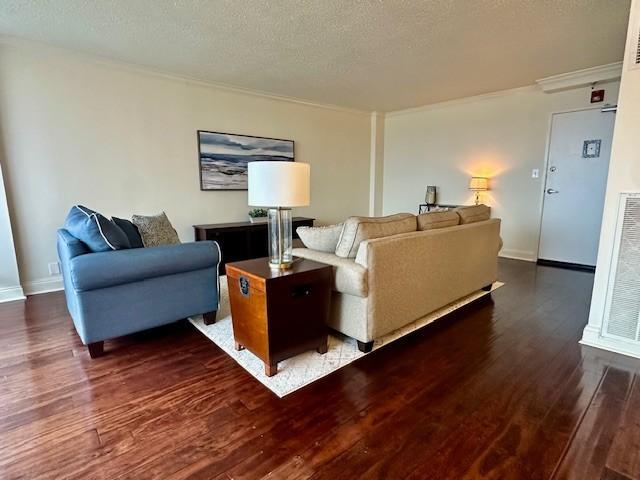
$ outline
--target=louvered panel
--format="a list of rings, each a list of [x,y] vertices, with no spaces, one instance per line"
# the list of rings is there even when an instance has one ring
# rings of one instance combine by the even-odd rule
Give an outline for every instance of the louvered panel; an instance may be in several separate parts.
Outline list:
[[[616,266],[612,293],[610,300],[608,320],[606,327],[606,334],[624,338],[629,340],[638,341],[638,333],[640,322],[640,197],[625,195],[620,207],[624,209],[621,213],[622,222],[619,222],[618,243],[618,256],[615,262]]]
[[[637,40],[636,50],[635,63],[636,65],[640,65],[640,28],[639,28]]]

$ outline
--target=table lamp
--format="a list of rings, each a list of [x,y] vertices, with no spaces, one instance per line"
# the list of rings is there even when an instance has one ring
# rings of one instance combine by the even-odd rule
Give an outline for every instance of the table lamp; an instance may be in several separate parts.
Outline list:
[[[489,190],[488,178],[484,177],[472,177],[469,186],[469,190],[474,191],[475,193],[475,205],[479,205],[480,200],[479,199],[479,192]]]
[[[291,267],[293,259],[292,250],[292,222],[291,207],[307,206],[310,202],[310,165],[305,163],[286,161],[253,161],[248,164],[248,202],[251,207],[268,207],[269,264],[272,269],[287,269]]]

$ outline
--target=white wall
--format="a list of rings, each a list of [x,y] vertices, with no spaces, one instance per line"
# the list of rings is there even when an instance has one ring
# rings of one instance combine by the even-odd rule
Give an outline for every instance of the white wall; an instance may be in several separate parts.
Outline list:
[[[1,164],[0,167],[0,302],[15,300],[24,298],[24,296],[19,277],[12,231],[3,178]]]
[[[417,212],[418,204],[424,202],[426,185],[438,185],[440,203],[473,204],[474,194],[467,190],[469,179],[472,175],[491,177],[491,191],[483,194],[483,201],[492,206],[494,216],[502,218],[503,255],[530,260],[536,259],[537,255],[547,143],[552,113],[590,107],[590,87],[552,93],[543,93],[537,85],[523,88],[387,114],[385,122],[383,208],[385,214],[402,211]],[[605,102],[616,104],[619,82],[610,82],[603,85],[606,90]],[[540,169],[540,179],[532,179],[531,175],[534,168]]]
[[[640,132],[640,67],[630,68],[636,51],[640,24],[640,1],[633,0],[622,76],[618,110],[613,140],[603,219],[589,321],[584,331],[583,343],[608,349],[640,357],[640,347],[600,337],[600,328],[603,322],[607,294],[612,285],[608,282],[611,271],[620,192],[640,192],[640,156],[638,146],[638,136]]]
[[[199,187],[196,130],[200,129],[296,140],[296,160],[310,163],[312,170],[312,202],[310,207],[296,210],[295,214],[313,216],[321,223],[340,221],[350,214],[366,215],[369,207],[370,113],[336,109],[248,94],[143,71],[127,66],[6,38],[0,41],[0,127],[4,141],[5,176],[22,280],[28,292],[49,288],[47,264],[56,260],[55,231],[63,223],[69,207],[79,202],[108,215],[130,217],[133,213],[152,214],[165,209],[183,241],[193,240],[192,224],[244,220],[248,210],[246,192],[200,192]]]

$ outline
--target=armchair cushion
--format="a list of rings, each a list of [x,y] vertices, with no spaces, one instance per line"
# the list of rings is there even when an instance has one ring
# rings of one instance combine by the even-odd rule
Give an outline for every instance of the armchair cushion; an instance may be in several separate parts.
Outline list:
[[[60,228],[57,233],[58,235],[58,246],[59,260],[63,263],[74,257],[86,254],[91,252],[86,244],[72,235],[65,229]]]
[[[92,252],[102,252],[130,248],[129,241],[124,231],[114,223],[98,213],[81,205],[75,205],[70,211],[65,222],[65,229],[72,235],[86,244]]]
[[[153,278],[214,267],[217,268],[220,258],[219,246],[214,242],[208,241],[202,241],[177,245],[121,250],[113,252],[105,252],[83,255],[71,259],[69,272],[74,291],[86,291],[126,284]]]
[[[129,220],[123,219],[116,217],[112,217],[111,220],[119,227],[123,230],[126,235],[128,239],[130,244],[130,248],[140,248],[144,247],[142,239],[137,227]]]

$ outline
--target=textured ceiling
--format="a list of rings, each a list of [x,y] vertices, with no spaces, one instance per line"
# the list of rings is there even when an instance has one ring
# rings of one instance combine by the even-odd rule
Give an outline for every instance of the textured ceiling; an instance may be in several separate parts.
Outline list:
[[[0,5],[0,33],[12,35],[213,82],[319,102],[369,110],[387,111],[527,85],[542,77],[622,60],[630,0],[452,0],[430,1],[280,0],[268,1],[56,0],[1,0]]]

